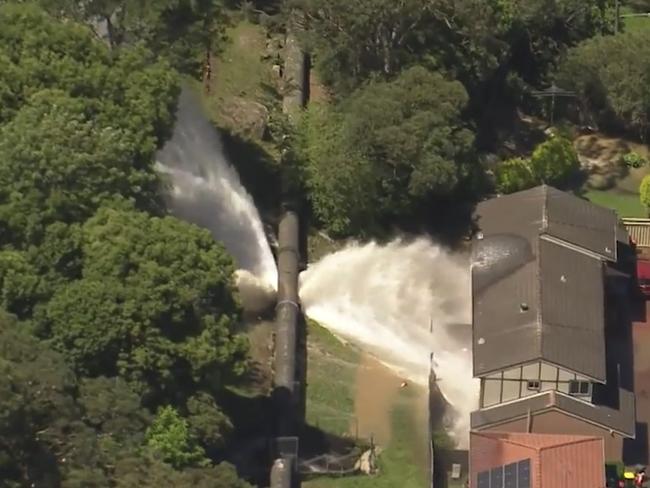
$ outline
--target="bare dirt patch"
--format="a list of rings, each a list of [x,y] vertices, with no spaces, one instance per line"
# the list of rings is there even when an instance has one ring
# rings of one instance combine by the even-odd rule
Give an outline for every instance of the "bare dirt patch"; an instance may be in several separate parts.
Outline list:
[[[630,152],[635,152],[647,158],[649,153],[648,146],[624,139],[606,136],[598,133],[579,136],[574,142],[582,167],[589,175],[587,182],[588,187],[599,190],[604,190],[616,187],[618,190],[636,193],[641,179],[648,172],[648,168],[644,167],[635,169],[630,169],[625,166],[622,160],[623,156]]]
[[[392,411],[402,380],[395,373],[371,356],[363,354],[356,374],[355,417],[358,423],[359,437],[368,439],[372,436],[377,444],[383,446],[387,446],[391,438]],[[357,426],[351,426],[353,430]]]

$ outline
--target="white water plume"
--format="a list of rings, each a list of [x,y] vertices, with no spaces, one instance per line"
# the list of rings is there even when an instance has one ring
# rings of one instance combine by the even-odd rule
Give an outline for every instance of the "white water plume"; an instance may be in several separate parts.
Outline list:
[[[373,243],[351,245],[311,265],[301,276],[300,297],[306,314],[339,336],[355,344],[410,380],[427,385],[430,368],[430,353],[434,352],[434,366],[440,390],[455,412],[452,431],[459,445],[467,446],[470,412],[477,408],[479,387],[472,375],[470,282],[468,257],[454,255],[423,237],[410,242],[396,240],[385,245]]]
[[[238,281],[242,284],[242,276],[248,286],[255,279],[266,287],[274,290],[277,286],[277,269],[257,210],[251,197],[241,183],[238,174],[225,158],[219,134],[211,124],[200,103],[188,88],[183,88],[178,103],[177,118],[172,137],[157,155],[158,169],[169,177],[172,187],[167,196],[167,203],[173,214],[182,219],[209,230],[217,241],[221,241],[234,258],[239,268]]]

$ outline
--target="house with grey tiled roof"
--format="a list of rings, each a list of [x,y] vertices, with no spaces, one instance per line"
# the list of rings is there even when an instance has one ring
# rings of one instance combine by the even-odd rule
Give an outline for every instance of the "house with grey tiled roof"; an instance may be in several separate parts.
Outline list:
[[[481,383],[479,408],[470,416],[473,431],[490,431],[601,436],[604,440],[606,460],[622,459],[623,441],[635,437],[635,404],[631,381],[627,381],[626,334],[625,304],[627,299],[627,276],[619,258],[628,241],[615,213],[573,195],[542,184],[538,187],[484,201],[476,209],[476,231],[472,245],[473,371]]]

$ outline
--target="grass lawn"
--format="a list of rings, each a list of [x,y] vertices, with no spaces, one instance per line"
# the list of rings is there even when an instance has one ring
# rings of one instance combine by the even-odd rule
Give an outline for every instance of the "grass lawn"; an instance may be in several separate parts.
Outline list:
[[[260,57],[265,52],[266,42],[266,34],[262,26],[243,21],[228,29],[226,33],[228,40],[224,50],[216,59],[212,75],[212,95],[221,101],[231,97],[241,97],[249,99],[258,100],[265,96],[264,85],[270,83],[270,65]]]
[[[354,402],[356,370],[360,357],[360,352],[354,348],[341,342],[328,331],[309,319],[308,332],[308,337],[307,404],[306,420],[308,424],[317,427],[326,432],[338,435],[349,434],[355,408]]]
[[[596,204],[616,210],[620,217],[648,217],[648,212],[640,203],[638,194],[625,192],[615,189],[605,191],[595,190],[589,190],[584,195],[587,199]]]
[[[646,29],[650,29],[650,18],[646,17],[628,17],[622,19],[622,25],[626,31],[638,31]],[[622,7],[621,10],[621,14],[626,14],[633,13],[633,10],[628,7]]]

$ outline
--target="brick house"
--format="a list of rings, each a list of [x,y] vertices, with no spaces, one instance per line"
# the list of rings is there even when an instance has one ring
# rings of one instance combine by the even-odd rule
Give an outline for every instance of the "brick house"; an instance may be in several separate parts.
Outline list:
[[[566,435],[515,433],[504,432],[472,432],[470,438],[470,455],[471,479],[475,480],[474,486],[481,488],[503,487],[508,488],[603,488],[605,476],[604,461],[604,441],[602,437]]]
[[[479,203],[476,212],[477,231],[473,239],[472,284],[473,318],[473,373],[481,382],[479,409],[471,414],[472,439],[487,432],[562,434],[602,438],[605,461],[622,460],[624,439],[635,437],[635,402],[626,355],[631,344],[625,313],[629,271],[619,258],[625,254],[628,239],[614,212],[548,186],[542,186]],[[478,486],[474,476],[471,486]]]

